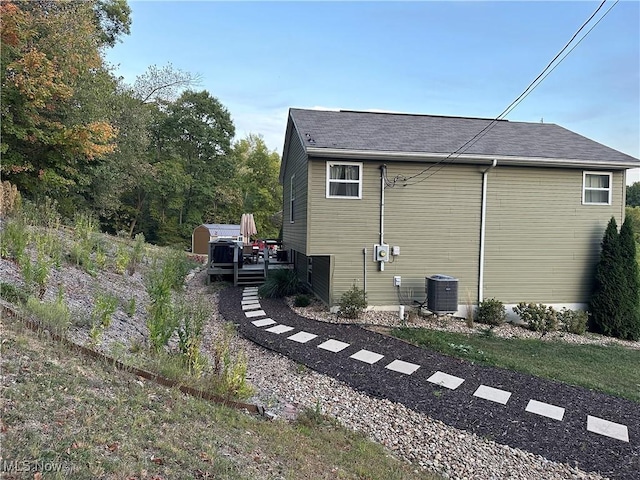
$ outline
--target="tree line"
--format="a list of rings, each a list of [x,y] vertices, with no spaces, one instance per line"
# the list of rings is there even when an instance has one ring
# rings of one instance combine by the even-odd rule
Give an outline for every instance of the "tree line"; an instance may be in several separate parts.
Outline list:
[[[250,133],[245,139],[235,140],[235,127],[230,113],[218,99],[205,90],[198,89],[200,76],[171,67],[152,65],[131,84],[127,84],[105,61],[104,52],[129,33],[131,12],[126,0],[93,0],[62,2],[52,0],[18,1],[1,0],[1,131],[2,177],[17,187],[22,197],[35,203],[53,201],[61,215],[71,219],[77,211],[89,212],[99,219],[103,230],[130,236],[142,232],[148,240],[163,245],[188,245],[192,229],[202,223],[238,223],[242,213],[253,212],[261,237],[277,236],[281,222],[282,191],[278,181],[280,158],[276,152],[269,151],[260,135]]]

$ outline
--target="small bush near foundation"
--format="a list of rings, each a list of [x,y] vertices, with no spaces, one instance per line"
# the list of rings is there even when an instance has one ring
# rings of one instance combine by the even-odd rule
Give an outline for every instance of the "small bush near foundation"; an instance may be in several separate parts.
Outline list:
[[[502,325],[506,320],[506,310],[502,302],[496,299],[492,298],[481,301],[479,304],[475,314],[475,322],[496,326]]]
[[[525,322],[530,330],[543,333],[544,334],[551,332],[556,331],[558,327],[558,313],[553,307],[542,304],[526,304],[522,302],[515,307],[513,307],[513,311]]]
[[[575,311],[564,307],[557,315],[559,321],[562,325],[562,329],[567,332],[581,335],[585,333],[588,321],[589,312],[583,311]]]
[[[358,287],[354,284],[349,290],[342,294],[339,304],[339,311],[341,316],[352,319],[358,318],[368,306],[366,298],[366,292]]]
[[[300,294],[295,297],[294,302],[294,306],[299,307],[306,307],[310,305],[311,301],[311,300],[308,296],[304,294]]]
[[[300,286],[297,274],[294,270],[286,269],[279,269],[277,270],[270,271],[263,285],[259,287],[258,292],[261,297],[266,298],[280,298],[298,293]]]

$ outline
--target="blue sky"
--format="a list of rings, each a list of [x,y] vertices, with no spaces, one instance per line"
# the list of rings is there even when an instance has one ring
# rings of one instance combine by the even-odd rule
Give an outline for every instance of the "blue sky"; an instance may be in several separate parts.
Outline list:
[[[107,53],[107,59],[129,84],[149,66],[171,63],[174,67],[202,75],[201,89],[206,89],[230,111],[239,139],[250,133],[261,134],[270,149],[282,152],[288,107],[335,108],[495,118],[526,88],[599,5],[601,1],[541,2],[422,2],[307,2],[129,1],[132,11],[132,33]],[[640,1],[620,1],[566,59],[508,116],[508,120],[555,123],[640,159]],[[594,20],[599,18],[616,0],[608,0]],[[640,180],[640,172],[632,171],[628,182]]]

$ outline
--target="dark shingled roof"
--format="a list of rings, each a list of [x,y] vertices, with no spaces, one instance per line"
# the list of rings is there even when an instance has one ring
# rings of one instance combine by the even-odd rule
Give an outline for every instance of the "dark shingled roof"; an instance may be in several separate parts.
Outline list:
[[[370,112],[310,110],[291,108],[290,116],[306,148],[373,152],[450,154],[456,151],[480,132],[494,120],[488,119]],[[594,141],[554,124],[515,122],[500,120],[489,131],[461,153],[468,155],[507,157],[518,157],[573,160],[585,162],[603,162],[640,167],[640,160]]]

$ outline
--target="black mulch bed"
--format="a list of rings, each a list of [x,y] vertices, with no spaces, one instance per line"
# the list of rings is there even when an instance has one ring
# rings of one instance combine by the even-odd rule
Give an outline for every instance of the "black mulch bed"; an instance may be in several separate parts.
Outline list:
[[[261,299],[260,304],[267,315],[277,322],[294,327],[292,331],[279,336],[254,326],[241,309],[242,289],[230,288],[220,295],[220,311],[226,320],[237,324],[241,334],[260,345],[280,353],[319,372],[333,377],[370,396],[389,399],[457,428],[469,431],[496,442],[529,451],[551,460],[568,464],[586,471],[595,471],[612,478],[627,479],[640,479],[640,405],[631,401],[577,387],[516,372],[472,363],[408,344],[403,341],[376,333],[355,325],[338,325],[307,319],[296,314],[280,299]],[[630,443],[586,431],[587,414],[628,426]],[[558,421],[527,412],[525,408],[530,398],[566,408],[563,420]],[[472,396],[480,384],[513,392],[506,406]],[[454,391],[430,383],[425,380],[438,370],[465,379],[464,383]],[[406,375],[383,368],[394,358],[421,365],[413,375]],[[348,357],[363,348],[384,355],[383,359],[372,366]],[[349,343],[349,347],[336,354],[316,347],[331,338]],[[302,330],[319,336],[305,344],[290,341],[287,337]]]

